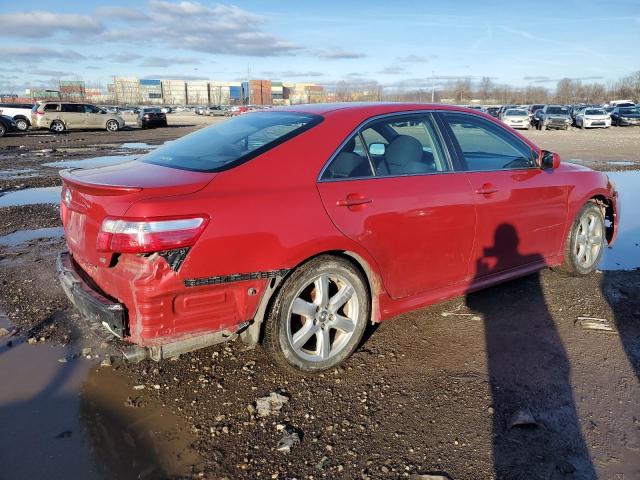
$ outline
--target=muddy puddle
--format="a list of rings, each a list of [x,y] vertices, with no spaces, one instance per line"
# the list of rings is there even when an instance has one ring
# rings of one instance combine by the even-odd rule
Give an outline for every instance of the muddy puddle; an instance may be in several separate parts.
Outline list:
[[[42,228],[30,230],[20,230],[0,237],[0,246],[13,247],[32,240],[46,238],[53,238],[55,239],[60,238],[64,235],[64,231],[63,227],[49,227],[47,228]]]
[[[621,207],[621,214],[617,239],[613,247],[605,250],[603,258],[599,266],[603,270],[627,270],[640,268],[640,208],[640,174],[639,170],[617,172],[608,172],[607,174],[615,183],[619,193],[619,200]]]
[[[116,369],[117,365],[99,366],[105,354],[95,354],[97,348],[93,347],[88,359],[80,354],[80,347],[58,346],[45,342],[28,343],[26,338],[9,334],[0,338],[0,476],[3,480],[32,478],[61,479],[147,479],[183,477],[199,472],[202,460],[191,447],[194,440],[187,425],[157,402],[149,390],[135,390]],[[0,315],[0,326],[10,332],[14,330],[4,315]]]
[[[37,176],[37,172],[33,169],[12,169],[0,171],[0,180],[9,180],[23,178],[29,178]]]
[[[61,186],[57,186],[55,187],[29,188],[21,190],[10,191],[0,194],[0,207],[19,206],[37,204],[57,204],[60,200]]]

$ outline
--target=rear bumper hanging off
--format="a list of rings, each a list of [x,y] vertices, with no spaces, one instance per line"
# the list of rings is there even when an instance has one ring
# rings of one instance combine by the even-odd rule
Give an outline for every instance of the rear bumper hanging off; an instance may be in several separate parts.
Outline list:
[[[126,310],[123,304],[114,301],[106,297],[89,285],[81,276],[69,252],[63,252],[57,256],[56,266],[60,282],[69,299],[80,312],[92,325],[101,325],[119,338],[125,337],[126,329]]]

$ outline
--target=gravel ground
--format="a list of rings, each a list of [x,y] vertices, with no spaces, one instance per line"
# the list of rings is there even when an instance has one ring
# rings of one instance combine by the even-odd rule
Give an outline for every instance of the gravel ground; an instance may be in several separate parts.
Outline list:
[[[115,361],[107,374],[93,369],[81,391],[80,424],[91,459],[83,478],[285,478],[401,478],[439,472],[455,479],[640,479],[640,271],[605,271],[580,280],[549,271],[544,272],[401,316],[372,329],[356,354],[340,369],[313,377],[300,377],[278,369],[261,348],[247,349],[239,342],[212,347],[158,364],[148,361],[133,365]],[[115,352],[117,346],[87,333],[55,281],[54,257],[65,245],[61,238],[42,238],[12,247],[0,246],[0,308],[19,331],[13,338],[45,338],[44,346],[65,344],[73,350],[91,344],[102,360]],[[122,153],[121,142],[163,143],[200,127],[201,117],[168,117],[184,125],[166,129],[108,132],[74,132],[55,137],[38,134],[0,139],[0,170],[33,170],[28,178],[0,178],[0,190],[59,185],[56,170],[41,163]],[[613,169],[608,160],[633,162],[612,167],[640,169],[640,129],[615,128],[604,131],[526,132],[538,145],[604,170]],[[0,234],[60,225],[57,208],[41,205],[0,208]],[[288,399],[281,409],[263,418],[256,411],[256,400],[275,391]],[[10,425],[17,412],[34,407],[25,400],[5,409],[0,394],[0,425]],[[20,450],[0,428],[0,464],[11,464],[6,452]],[[296,432],[301,440],[287,453],[277,450],[278,442],[289,432]],[[605,331],[582,328],[578,316],[604,319]],[[50,457],[46,450],[26,453],[35,470]],[[6,343],[0,350],[0,368],[7,371],[18,367],[8,360]],[[24,478],[14,467],[3,469],[2,479]],[[56,464],[72,463],[77,451],[69,449]],[[29,378],[19,378],[14,386],[35,390]],[[145,420],[164,411],[171,422]],[[44,345],[24,345],[35,353]],[[57,152],[37,152],[42,148],[57,148]],[[41,432],[34,426],[34,439]]]

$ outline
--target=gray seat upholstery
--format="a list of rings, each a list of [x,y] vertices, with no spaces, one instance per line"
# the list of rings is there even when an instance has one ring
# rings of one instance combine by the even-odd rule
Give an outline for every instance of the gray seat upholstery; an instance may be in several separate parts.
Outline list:
[[[356,145],[355,137],[350,139],[343,149],[336,157],[329,168],[329,172],[332,178],[345,178],[366,176],[370,176],[371,172],[367,158],[361,156],[353,152]]]
[[[422,162],[423,154],[422,144],[416,138],[406,135],[399,135],[391,141],[386,150],[385,155],[389,170],[390,175],[420,173],[425,173],[430,170],[426,164]]]

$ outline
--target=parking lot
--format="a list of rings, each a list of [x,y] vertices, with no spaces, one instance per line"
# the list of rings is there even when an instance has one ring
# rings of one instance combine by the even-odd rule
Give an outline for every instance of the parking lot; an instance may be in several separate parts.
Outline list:
[[[143,130],[133,126],[136,117],[124,117],[129,127],[117,132],[79,131],[58,134],[42,131],[8,135],[0,140],[0,322],[0,383],[13,386],[0,392],[0,450],[13,452],[2,468],[16,478],[41,478],[47,475],[80,478],[397,478],[431,474],[457,479],[511,478],[516,479],[640,479],[640,254],[640,128],[622,127],[592,130],[524,131],[540,147],[560,153],[562,159],[612,173],[620,191],[623,211],[618,245],[607,252],[598,273],[578,280],[547,271],[396,318],[373,329],[345,367],[314,377],[299,377],[277,368],[261,348],[247,349],[240,342],[211,347],[160,363],[127,364],[118,357],[118,344],[86,331],[58,285],[54,265],[56,254],[65,248],[58,209],[60,168],[99,166],[134,157],[221,119],[184,113],[168,115],[168,128]],[[256,400],[275,392],[289,399],[266,417],[256,411]],[[289,429],[297,432],[302,442],[287,453],[277,447]]]

